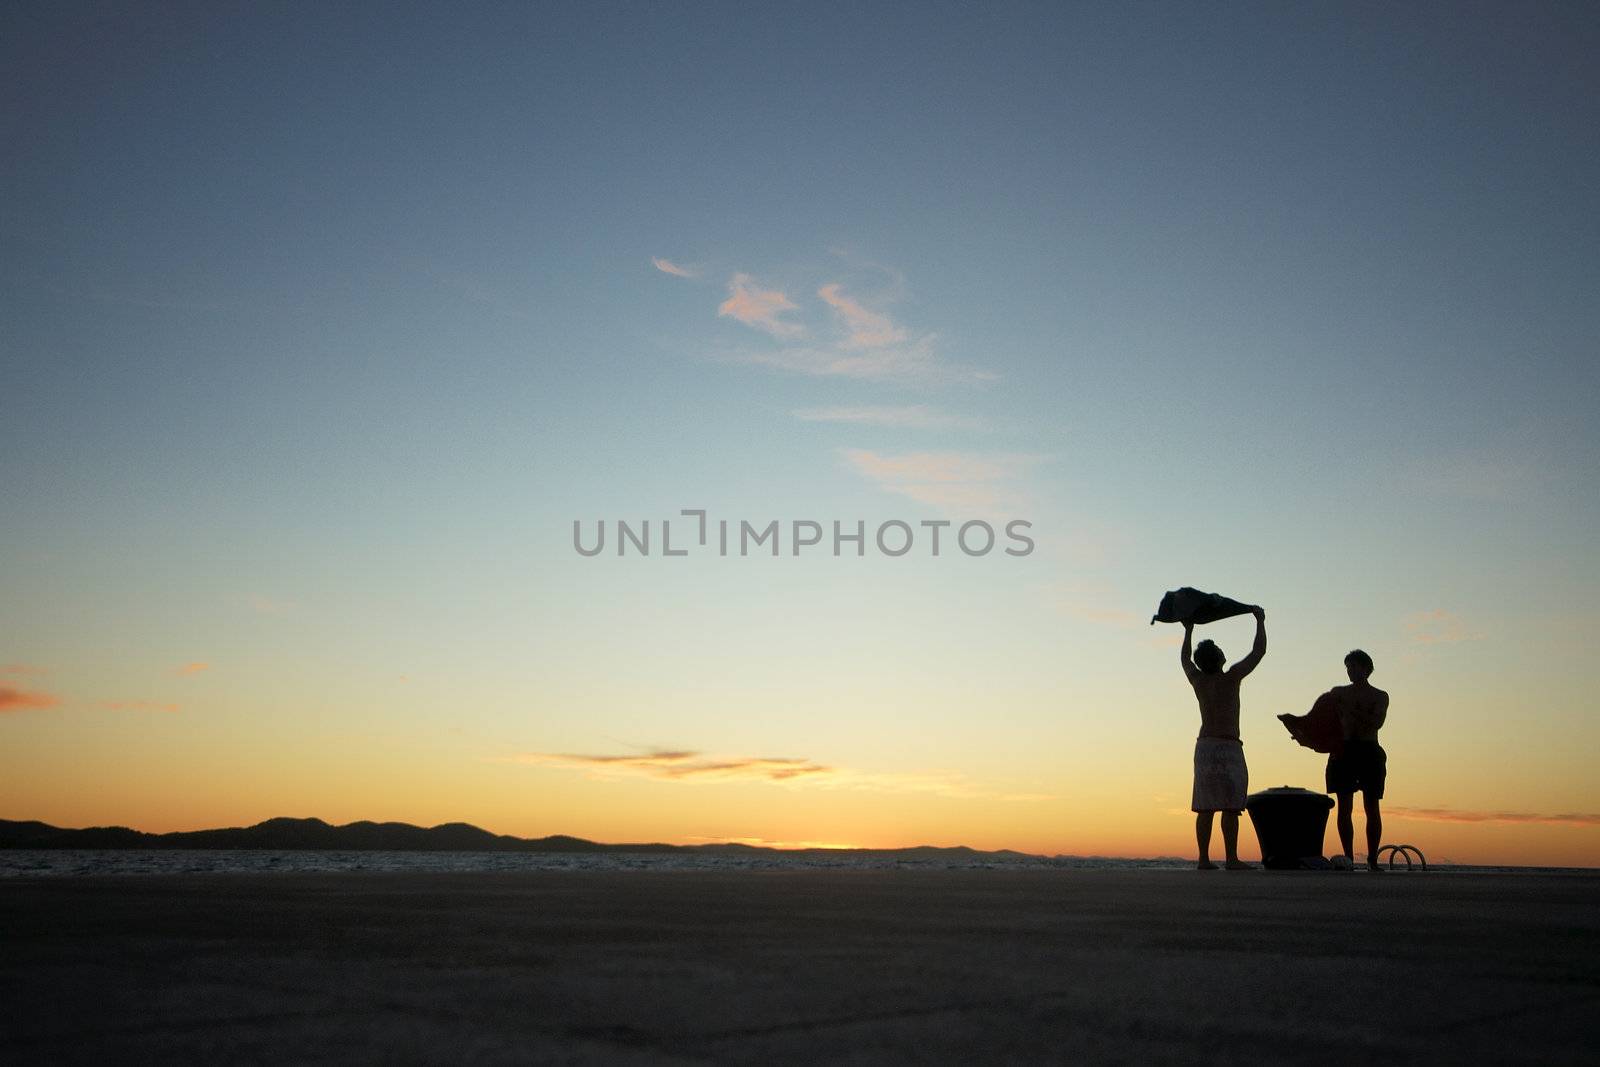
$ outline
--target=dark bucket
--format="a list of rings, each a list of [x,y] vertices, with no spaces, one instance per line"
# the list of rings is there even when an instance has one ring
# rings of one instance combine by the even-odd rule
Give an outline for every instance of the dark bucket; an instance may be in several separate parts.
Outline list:
[[[1326,868],[1322,852],[1329,811],[1335,804],[1327,795],[1296,787],[1280,786],[1252,794],[1247,799],[1246,807],[1261,848],[1263,865],[1270,869]]]

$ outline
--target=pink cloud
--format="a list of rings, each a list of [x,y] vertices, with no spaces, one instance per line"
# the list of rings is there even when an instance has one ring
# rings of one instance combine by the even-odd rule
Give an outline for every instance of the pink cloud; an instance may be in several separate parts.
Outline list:
[[[661,272],[681,278],[691,279],[699,277],[698,271],[681,266],[663,257],[652,257],[651,261],[654,267]]]
[[[737,362],[769,366],[797,373],[879,381],[899,381],[919,383],[995,381],[997,374],[944,361],[935,350],[937,337],[931,333],[914,335],[883,312],[865,306],[860,300],[845,294],[842,283],[824,283],[816,293],[832,311],[837,327],[827,338],[813,338],[805,326],[779,316],[800,309],[783,291],[761,289],[748,274],[738,273],[729,281],[729,297],[719,306],[719,313],[761,330],[784,343],[761,351],[736,353],[730,357]]]
[[[999,793],[979,788],[958,772],[946,771],[877,773],[825,765],[806,759],[783,757],[710,757],[694,750],[658,750],[636,755],[600,755],[557,753],[526,753],[504,758],[499,761],[549,766],[586,771],[591,778],[645,777],[681,783],[756,782],[779,785],[901,793],[927,793],[956,797],[974,797],[1027,802],[1056,799],[1049,793]]]
[[[729,297],[718,307],[718,316],[729,317],[780,339],[794,339],[805,335],[804,326],[782,320],[777,316],[798,307],[780,291],[760,289],[749,275],[738,272],[729,282]]]
[[[46,709],[59,705],[61,701],[56,695],[40,691],[30,691],[9,687],[0,687],[0,712]]]
[[[187,676],[195,675],[203,672],[209,669],[210,663],[197,661],[188,663],[178,668],[176,673]]]
[[[1391,807],[1386,810],[1392,815],[1426,821],[1471,823],[1494,822],[1525,824],[1552,824],[1592,826],[1600,825],[1600,813],[1544,813],[1505,811],[1465,810],[1442,808]]]
[[[846,335],[841,345],[847,349],[876,349],[901,344],[907,340],[907,331],[895,325],[888,316],[870,311],[854,300],[843,295],[839,284],[831,283],[821,287],[817,293],[835,312],[845,327]]]
[[[748,757],[709,759],[694,751],[660,750],[640,755],[594,755],[547,753],[535,753],[516,758],[518,762],[542,763],[588,769],[600,772],[621,772],[674,780],[692,779],[785,781],[815,775],[833,774],[833,768],[796,758]]]
[[[933,339],[930,335],[908,344],[869,350],[848,350],[842,344],[825,347],[794,345],[744,356],[742,362],[766,365],[789,371],[820,376],[836,376],[862,380],[885,381],[892,380],[923,383],[946,381],[992,381],[996,376],[987,372],[964,369],[940,361],[934,352]]]

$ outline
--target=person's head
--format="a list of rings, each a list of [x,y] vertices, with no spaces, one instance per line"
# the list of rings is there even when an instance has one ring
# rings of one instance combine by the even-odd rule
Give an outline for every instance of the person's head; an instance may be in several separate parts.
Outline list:
[[[1345,657],[1344,662],[1348,676],[1353,683],[1365,681],[1374,671],[1374,664],[1369,654],[1362,650],[1358,649],[1350,651]]]
[[[1225,654],[1211,639],[1202,640],[1194,650],[1193,657],[1195,663],[1202,673],[1213,674],[1220,672],[1226,660]]]

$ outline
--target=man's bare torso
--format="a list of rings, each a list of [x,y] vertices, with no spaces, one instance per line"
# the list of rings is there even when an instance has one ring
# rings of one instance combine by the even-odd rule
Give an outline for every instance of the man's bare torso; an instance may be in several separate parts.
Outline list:
[[[1346,740],[1376,741],[1379,730],[1385,722],[1390,697],[1385,691],[1364,683],[1335,687],[1340,696],[1340,716],[1343,735]]]
[[[1212,674],[1198,673],[1190,678],[1199,706],[1202,722],[1199,738],[1206,737],[1239,740],[1240,696],[1240,677],[1225,671]]]

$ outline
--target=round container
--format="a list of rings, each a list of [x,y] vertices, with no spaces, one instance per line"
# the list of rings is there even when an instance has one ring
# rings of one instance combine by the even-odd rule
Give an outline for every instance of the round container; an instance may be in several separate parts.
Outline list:
[[[1287,785],[1256,792],[1247,798],[1246,807],[1261,848],[1263,866],[1274,869],[1298,869],[1309,866],[1323,866],[1322,849],[1329,812],[1335,803],[1325,794]]]

